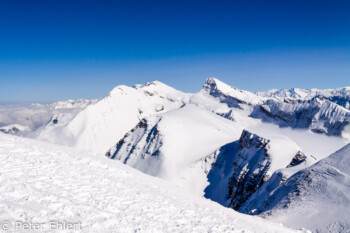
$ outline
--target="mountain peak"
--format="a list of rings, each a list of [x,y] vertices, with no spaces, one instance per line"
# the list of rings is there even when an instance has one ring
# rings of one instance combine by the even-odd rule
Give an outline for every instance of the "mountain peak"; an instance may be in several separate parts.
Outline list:
[[[248,91],[244,91],[228,85],[225,83],[215,78],[211,77],[209,78],[208,78],[203,86],[203,90],[213,97],[220,98],[222,102],[226,103],[231,107],[239,107],[238,104],[244,104],[253,105],[259,103],[262,98]]]
[[[204,84],[203,87],[204,90],[207,90],[211,92],[216,92],[220,90],[222,92],[227,92],[231,91],[232,87],[217,79],[213,77],[209,77]]]

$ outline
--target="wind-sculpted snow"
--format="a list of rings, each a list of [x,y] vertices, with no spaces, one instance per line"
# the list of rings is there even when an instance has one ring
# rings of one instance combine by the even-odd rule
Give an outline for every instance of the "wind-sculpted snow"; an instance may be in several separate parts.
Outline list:
[[[1,168],[0,183],[0,219],[3,224],[5,220],[9,224],[9,232],[27,232],[28,230],[17,228],[15,222],[32,223],[41,224],[38,232],[74,232],[73,230],[48,228],[50,221],[56,221],[74,223],[76,232],[217,232],[274,232],[278,233],[289,232],[295,232],[284,227],[280,224],[272,223],[258,217],[244,215],[228,209],[203,198],[198,198],[184,193],[175,187],[159,179],[146,175],[116,161],[112,163],[102,155],[79,151],[30,139],[11,136],[0,133],[0,164]]]
[[[291,227],[298,227],[302,226],[312,230],[314,232],[350,232],[350,226],[350,144],[340,150],[315,164],[296,173],[281,184],[274,187],[268,191],[264,198],[260,198],[259,202],[255,203],[257,209],[257,213],[261,213],[268,218],[277,221],[282,222]]]

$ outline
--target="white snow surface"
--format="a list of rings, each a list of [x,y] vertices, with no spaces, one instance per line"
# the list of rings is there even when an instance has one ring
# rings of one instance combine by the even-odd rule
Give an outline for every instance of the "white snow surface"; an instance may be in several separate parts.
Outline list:
[[[276,189],[271,190],[265,201],[268,205],[263,214],[268,218],[278,222],[282,222],[288,226],[293,227],[297,227],[302,226],[316,232],[350,232],[350,144],[344,147],[335,153],[313,165],[299,172],[292,176]]]
[[[15,221],[35,222],[44,223],[42,231],[48,231],[48,221],[55,220],[82,223],[77,232],[277,232],[294,232],[279,224],[269,222],[259,217],[244,215],[205,199],[186,194],[175,187],[159,179],[149,176],[116,161],[112,162],[102,155],[77,150],[34,140],[7,135],[0,133],[0,164],[1,168],[0,177],[0,219],[6,220],[11,224],[13,229]],[[28,232],[20,229],[15,232]],[[72,232],[68,230],[62,232]]]

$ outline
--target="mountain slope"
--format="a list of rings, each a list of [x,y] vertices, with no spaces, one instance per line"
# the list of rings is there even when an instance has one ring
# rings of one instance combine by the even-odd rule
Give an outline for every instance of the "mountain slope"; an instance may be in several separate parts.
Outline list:
[[[350,214],[349,210],[350,206],[350,144],[349,144],[330,156],[307,168],[296,173],[276,188],[271,189],[265,200],[255,203],[260,213],[267,217],[286,224],[291,227],[298,227],[302,226],[317,232],[350,232]],[[269,203],[265,206],[263,203]]]
[[[10,231],[26,231],[22,229],[14,230],[15,221],[44,223],[40,231],[48,231],[49,221],[66,221],[76,223],[78,232],[277,232],[294,232],[278,224],[271,223],[258,217],[244,215],[222,207],[205,199],[200,199],[183,193],[179,190],[163,181],[146,175],[116,161],[112,163],[103,156],[71,149],[34,140],[11,136],[0,133],[0,164],[2,168],[0,178],[0,189],[2,194],[0,198],[0,218],[11,224]]]
[[[202,195],[204,189],[207,184],[206,175],[199,167],[193,167],[192,165],[212,152],[222,145],[239,138],[242,128],[234,123],[193,105],[186,105],[185,107],[154,116],[146,118],[140,121],[136,127],[129,132],[112,148],[105,154],[110,158],[119,160],[126,164],[138,169],[148,174],[170,180],[184,188],[192,192]]]
[[[48,132],[44,130],[37,138],[44,140],[77,148],[82,149],[104,152],[114,144],[118,140],[122,138],[124,134],[137,124],[141,118],[160,112],[164,112],[179,107],[183,105],[183,100],[187,95],[159,82],[155,81],[144,85],[135,85],[133,88],[125,86],[117,86],[107,95],[96,103],[89,106],[81,112],[68,123]]]

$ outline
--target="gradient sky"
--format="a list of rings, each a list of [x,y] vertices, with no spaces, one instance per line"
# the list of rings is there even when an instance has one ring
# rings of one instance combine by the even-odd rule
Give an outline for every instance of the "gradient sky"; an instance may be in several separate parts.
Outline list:
[[[265,1],[207,1],[203,0],[193,1],[96,1],[34,0],[30,1],[0,0],[0,102],[48,101],[83,98],[98,98],[103,96],[116,85],[123,84],[130,85],[158,80],[186,92],[197,92],[207,77],[213,76],[233,86],[252,91],[291,87],[310,88],[331,88],[350,86],[350,1],[307,1],[288,0]]]

